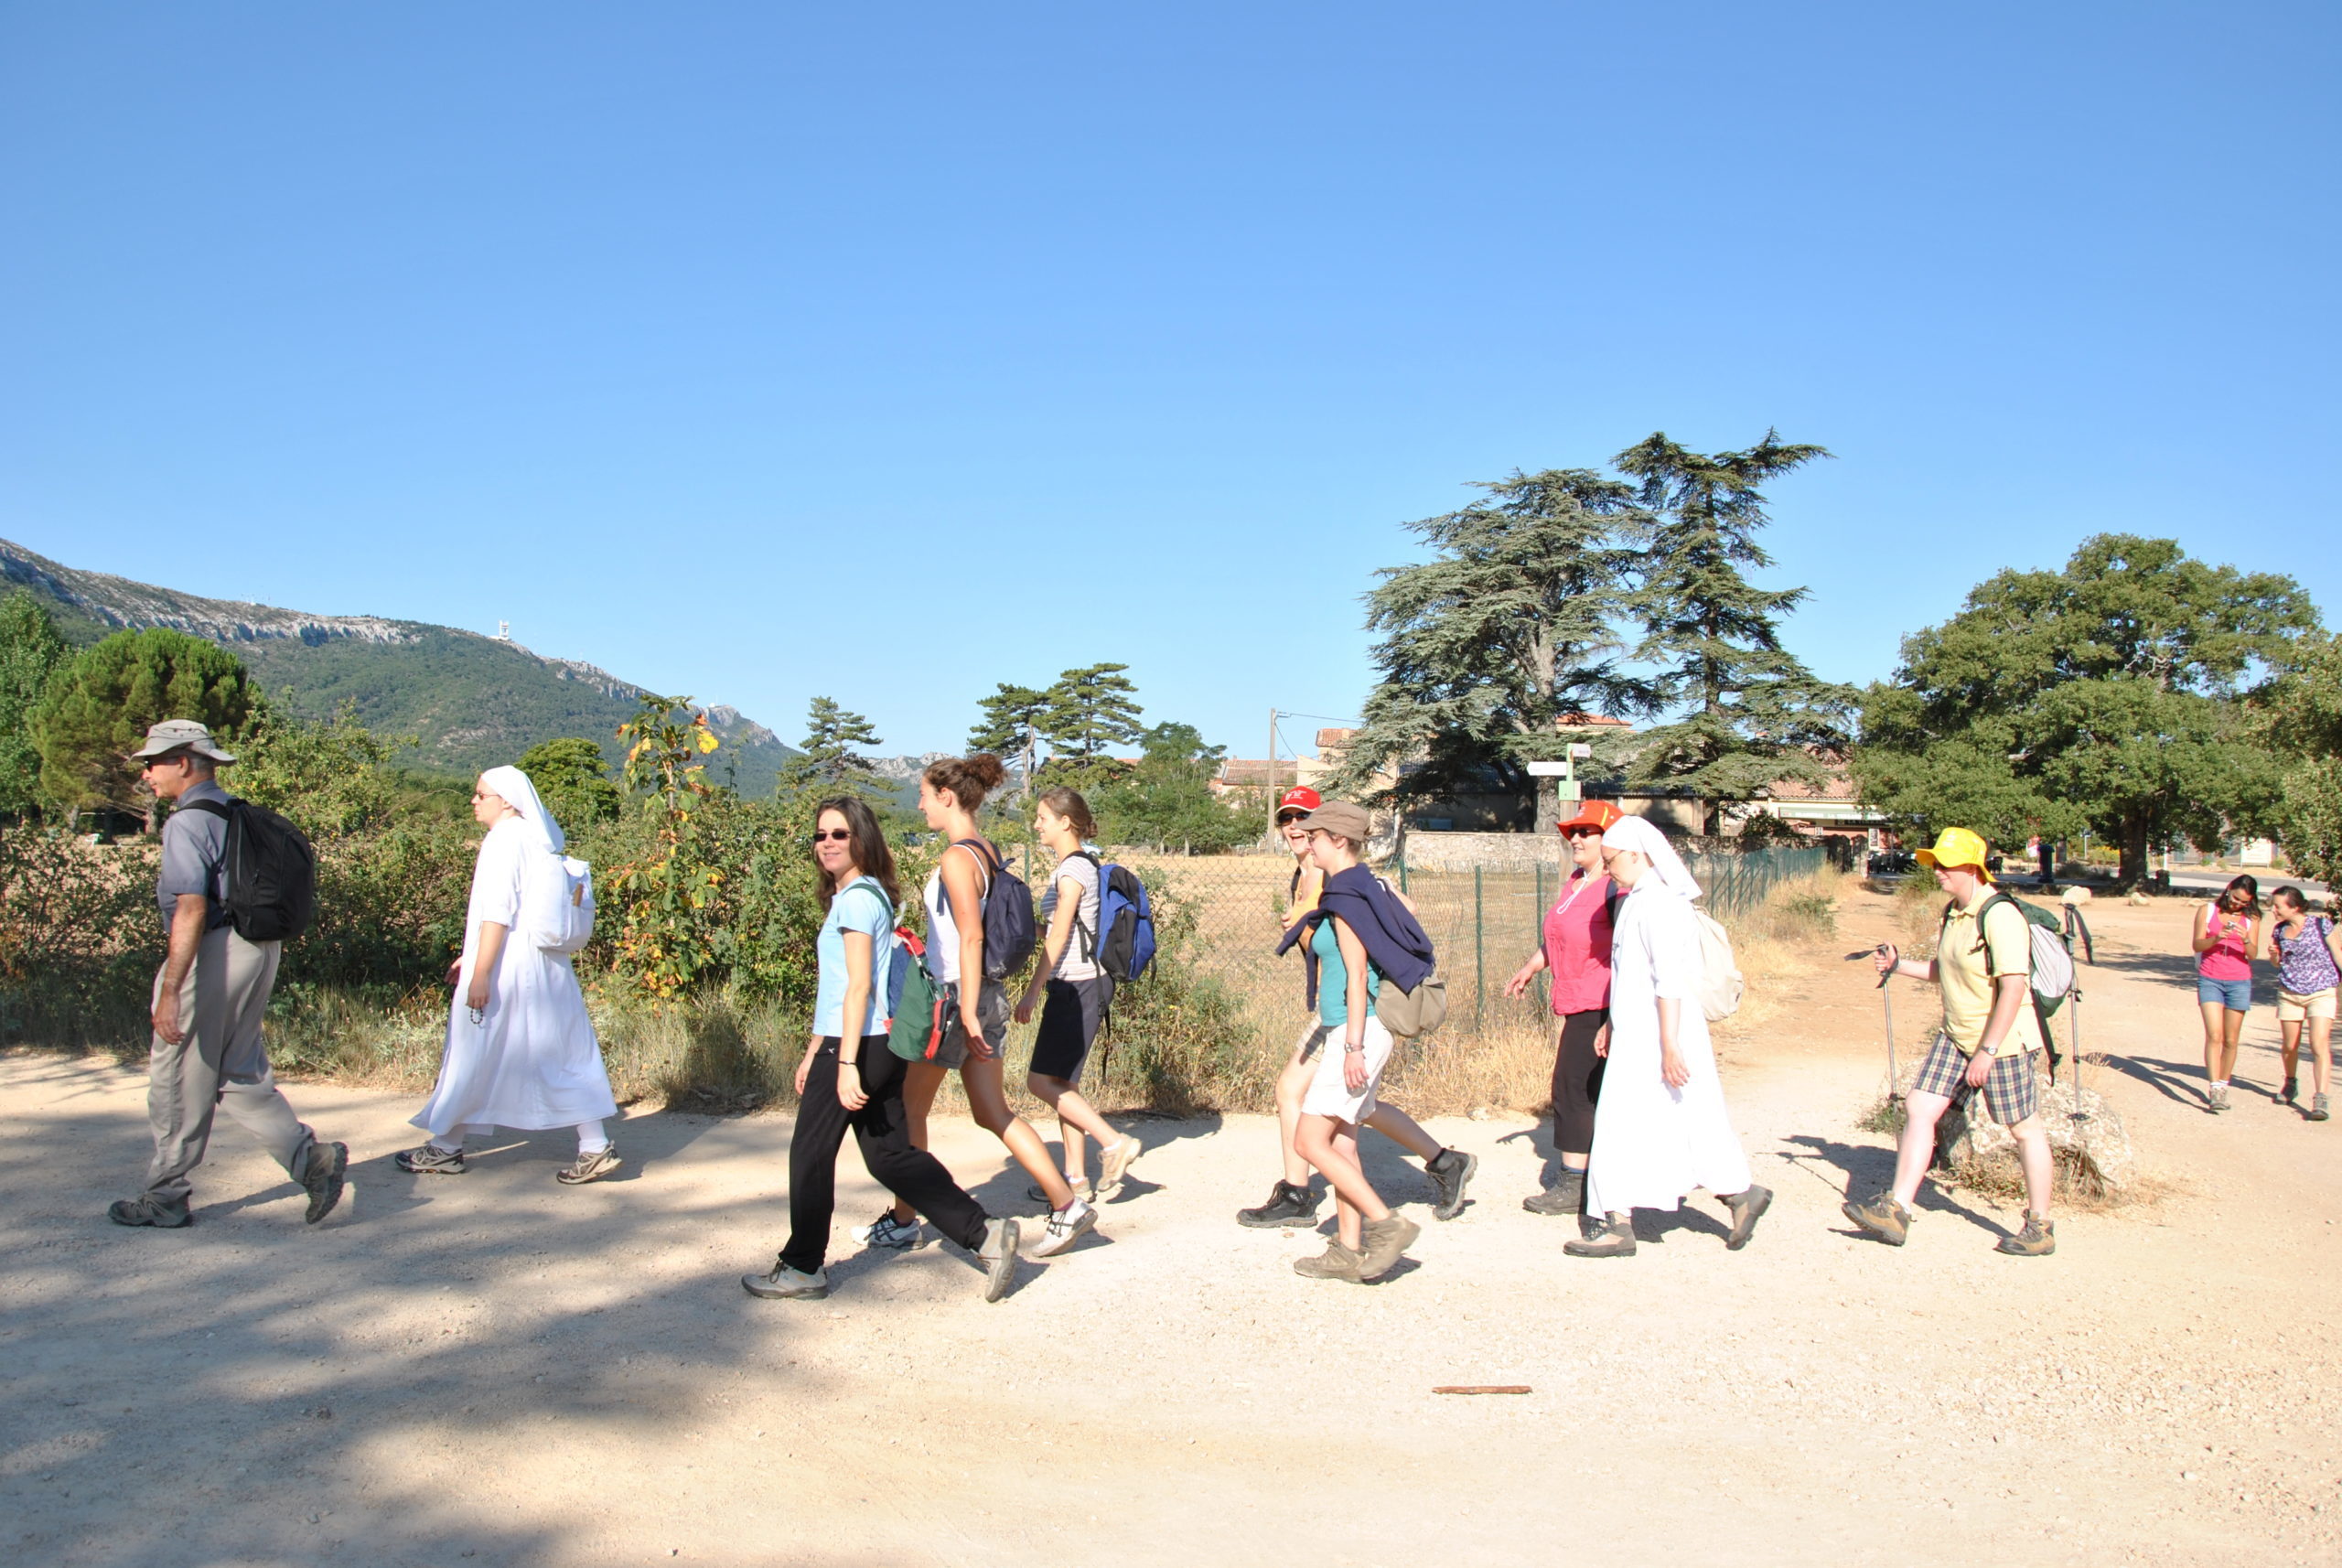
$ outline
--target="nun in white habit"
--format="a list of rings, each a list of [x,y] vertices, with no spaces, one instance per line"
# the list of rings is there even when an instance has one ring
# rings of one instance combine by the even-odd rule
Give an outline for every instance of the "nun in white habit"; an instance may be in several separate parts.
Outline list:
[[[399,1167],[418,1174],[463,1175],[465,1137],[503,1128],[527,1130],[575,1127],[579,1155],[556,1178],[568,1186],[595,1181],[620,1166],[603,1123],[618,1110],[577,979],[566,954],[544,951],[520,931],[524,883],[531,857],[561,854],[565,838],[523,771],[506,765],[481,774],[473,795],[474,814],[489,830],[480,848],[471,886],[462,954],[447,974],[454,990],[440,1073],[431,1098],[412,1122],[430,1134],[426,1144],[396,1156]]]
[[[1702,893],[1676,852],[1648,820],[1628,815],[1603,833],[1604,866],[1626,893],[1616,917],[1611,959],[1610,1040],[1587,1171],[1586,1212],[1607,1219],[1592,1236],[1565,1243],[1565,1252],[1581,1257],[1628,1256],[1637,1250],[1630,1216],[1638,1208],[1675,1210],[1692,1189],[1703,1187],[1722,1199],[1732,1221],[1727,1248],[1743,1248],[1774,1195],[1751,1182],[1750,1168],[1724,1103],[1701,997],[1703,967],[1699,929],[1691,902]]]

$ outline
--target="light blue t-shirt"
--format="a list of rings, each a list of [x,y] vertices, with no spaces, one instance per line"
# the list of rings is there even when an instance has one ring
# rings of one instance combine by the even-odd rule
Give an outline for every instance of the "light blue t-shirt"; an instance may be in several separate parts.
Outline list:
[[[892,916],[877,883],[865,876],[841,891],[833,899],[817,937],[818,988],[812,1031],[818,1036],[844,1036],[843,1012],[848,982],[843,932],[851,930],[867,933],[873,939],[872,989],[868,1011],[858,1036],[877,1035],[886,1017],[885,1004],[892,948]]]
[[[1321,1023],[1330,1026],[1343,1026],[1348,1022],[1347,970],[1332,917],[1318,920],[1310,945],[1318,961],[1318,1007]],[[1381,976],[1369,962],[1367,1015],[1374,1015]]]

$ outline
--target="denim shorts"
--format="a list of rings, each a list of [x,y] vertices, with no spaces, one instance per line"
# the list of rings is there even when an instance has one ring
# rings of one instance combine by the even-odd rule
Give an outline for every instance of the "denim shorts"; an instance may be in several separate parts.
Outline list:
[[[2251,1001],[2251,982],[2248,979],[2223,981],[2199,975],[2197,983],[2197,999],[2199,1005],[2219,1005],[2229,1011],[2243,1013],[2250,1011]]]

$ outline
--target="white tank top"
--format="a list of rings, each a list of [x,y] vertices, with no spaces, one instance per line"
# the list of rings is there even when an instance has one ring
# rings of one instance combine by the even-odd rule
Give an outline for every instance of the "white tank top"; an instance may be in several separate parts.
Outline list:
[[[940,983],[954,983],[959,980],[960,938],[941,878],[941,862],[925,884],[924,899],[929,915],[929,933],[925,966],[929,975]],[[980,874],[979,901],[989,887],[990,865],[975,850],[962,849],[977,858]]]

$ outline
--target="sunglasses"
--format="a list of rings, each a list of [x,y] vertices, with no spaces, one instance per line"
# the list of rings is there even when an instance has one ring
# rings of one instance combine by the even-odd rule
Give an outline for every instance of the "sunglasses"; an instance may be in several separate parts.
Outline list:
[[[1574,839],[1589,836],[1598,838],[1602,835],[1603,830],[1589,826],[1569,828],[1565,836]]]
[[[851,830],[842,829],[841,830],[815,831],[810,836],[811,842],[816,845],[824,842],[845,843],[852,841],[853,834]]]
[[[1304,811],[1294,811],[1281,814],[1274,820],[1279,827],[1288,826],[1309,814]]]

